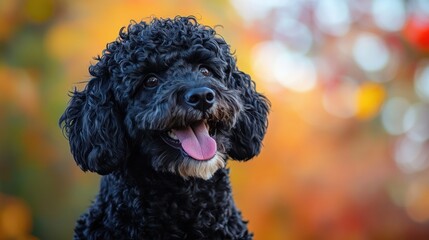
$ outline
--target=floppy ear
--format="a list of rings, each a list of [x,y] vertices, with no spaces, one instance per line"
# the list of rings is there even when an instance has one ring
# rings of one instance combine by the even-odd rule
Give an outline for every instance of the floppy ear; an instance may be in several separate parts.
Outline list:
[[[270,103],[266,97],[256,92],[255,83],[251,80],[250,76],[242,72],[234,67],[233,71],[230,77],[232,87],[239,91],[243,104],[243,109],[235,125],[232,130],[231,137],[231,149],[227,152],[231,158],[238,160],[248,160],[259,154],[267,127],[267,119]]]
[[[117,168],[119,164],[126,156],[126,146],[127,146],[122,124],[118,121],[119,117],[118,109],[113,100],[113,94],[110,89],[109,83],[98,78],[93,78],[82,92],[76,90],[72,93],[69,105],[61,117],[59,123],[69,140],[70,148],[76,162],[83,171],[87,171],[96,172],[103,175],[111,172]]]

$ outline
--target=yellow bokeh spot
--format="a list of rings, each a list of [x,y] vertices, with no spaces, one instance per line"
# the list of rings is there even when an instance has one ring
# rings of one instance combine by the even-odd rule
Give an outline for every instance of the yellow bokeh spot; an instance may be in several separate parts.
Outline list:
[[[81,51],[85,43],[85,36],[81,36],[80,34],[72,31],[79,27],[72,24],[62,22],[57,24],[50,29],[46,35],[45,44],[48,52],[53,56],[60,59],[67,58],[72,56],[77,53]]]
[[[386,94],[384,87],[382,85],[374,83],[365,83],[361,85],[357,92],[356,99],[357,103],[357,110],[356,117],[363,120],[373,118],[379,111],[381,106],[384,101]]]
[[[24,10],[25,14],[29,21],[36,23],[43,23],[47,21],[53,16],[54,8],[54,2],[51,0],[27,0],[24,6]]]

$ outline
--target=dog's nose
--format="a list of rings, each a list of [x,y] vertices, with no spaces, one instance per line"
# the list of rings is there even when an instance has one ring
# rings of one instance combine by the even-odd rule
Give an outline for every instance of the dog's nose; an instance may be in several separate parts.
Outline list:
[[[215,92],[211,89],[207,87],[202,87],[198,88],[194,88],[189,90],[184,96],[186,104],[196,109],[204,112],[208,110],[208,109],[212,107],[215,101]]]

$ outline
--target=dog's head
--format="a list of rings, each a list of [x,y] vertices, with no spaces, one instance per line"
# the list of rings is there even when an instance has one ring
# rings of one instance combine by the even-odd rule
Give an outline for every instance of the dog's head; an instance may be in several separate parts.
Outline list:
[[[127,29],[122,29],[117,40],[107,45],[101,56],[96,58],[97,62],[89,68],[92,78],[83,91],[74,91],[68,107],[60,119],[60,123],[69,139],[71,150],[78,165],[85,171],[89,170],[102,174],[107,174],[130,165],[129,161],[140,155],[139,161],[143,161],[157,171],[167,171],[186,177],[210,178],[218,168],[224,167],[226,159],[247,160],[260,153],[261,143],[266,131],[269,104],[266,98],[255,91],[255,85],[251,78],[236,67],[236,61],[228,45],[212,28],[198,24],[194,17],[177,17],[173,19],[154,19],[149,23],[131,23]]]

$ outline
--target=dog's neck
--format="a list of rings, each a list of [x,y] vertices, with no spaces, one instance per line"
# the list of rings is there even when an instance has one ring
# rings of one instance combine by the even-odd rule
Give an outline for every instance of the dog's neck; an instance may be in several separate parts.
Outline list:
[[[128,234],[133,232],[134,236],[126,236],[131,239],[164,239],[174,235],[179,236],[183,239],[202,239],[206,236],[219,236],[213,239],[229,239],[233,236],[243,236],[239,239],[251,239],[251,235],[247,230],[246,222],[242,220],[240,211],[236,207],[232,197],[228,169],[219,169],[210,180],[206,180],[195,178],[184,179],[170,173],[161,173],[153,171],[145,171],[137,178],[133,173],[133,177],[127,176],[122,173],[112,173],[102,178],[99,195],[93,204],[99,206],[91,209],[111,209],[110,211],[90,213],[97,219],[103,219],[102,221],[94,224],[118,224],[129,227],[123,232],[117,229],[113,234]]]
[[[141,201],[154,201],[150,198],[154,193],[166,200],[169,199],[174,202],[179,199],[183,205],[187,202],[192,203],[202,202],[204,206],[211,205],[211,208],[225,208],[221,202],[215,200],[218,196],[225,204],[234,205],[232,197],[229,175],[229,169],[220,169],[210,179],[206,180],[192,177],[185,179],[180,176],[167,172],[159,172],[152,170],[146,170],[139,173],[135,171],[125,174],[117,172],[103,177],[101,184],[100,194],[107,195],[116,194],[117,190],[132,190],[133,192],[130,197],[135,198],[142,198]],[[211,188],[214,191],[206,191]],[[198,207],[198,204],[193,207]]]

